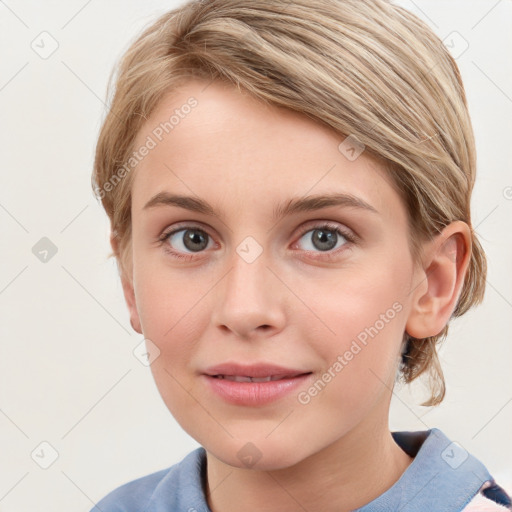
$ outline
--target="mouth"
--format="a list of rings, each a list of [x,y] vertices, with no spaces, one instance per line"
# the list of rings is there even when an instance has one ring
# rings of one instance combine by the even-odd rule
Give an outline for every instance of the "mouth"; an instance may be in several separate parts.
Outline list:
[[[237,382],[266,382],[282,380],[296,378],[304,375],[308,375],[313,372],[306,372],[304,373],[297,374],[277,375],[271,375],[264,377],[238,376],[240,375],[221,375],[223,374],[215,375],[210,375],[210,377]]]
[[[211,377],[228,380],[234,380],[238,382],[265,382],[297,377],[311,372],[309,369],[296,367],[286,367],[268,362],[250,362],[252,363],[228,361],[205,369],[201,372]]]
[[[226,363],[209,369],[202,376],[206,385],[211,392],[225,402],[238,406],[249,407],[262,407],[286,398],[300,387],[306,385],[311,381],[313,372],[296,369],[285,368],[272,364],[261,363],[249,365],[243,364]]]

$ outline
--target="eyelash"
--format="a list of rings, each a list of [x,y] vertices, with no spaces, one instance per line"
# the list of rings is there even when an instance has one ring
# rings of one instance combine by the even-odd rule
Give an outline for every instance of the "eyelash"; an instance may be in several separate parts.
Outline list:
[[[350,249],[350,245],[355,244],[359,241],[359,238],[346,230],[341,229],[338,225],[327,221],[316,225],[314,225],[305,227],[300,233],[298,239],[302,238],[308,231],[321,230],[323,229],[341,236],[348,241],[335,251],[330,250],[325,252],[319,251],[321,258],[313,257],[313,259],[331,260],[342,250]],[[206,230],[199,226],[189,224],[180,226],[170,231],[164,232],[158,239],[160,245],[164,245],[163,250],[173,257],[185,261],[189,261],[195,258],[194,254],[185,254],[172,250],[166,242],[171,236],[177,232],[189,229],[194,229],[205,233],[208,237],[212,238]],[[312,252],[310,251],[301,251],[304,252]]]

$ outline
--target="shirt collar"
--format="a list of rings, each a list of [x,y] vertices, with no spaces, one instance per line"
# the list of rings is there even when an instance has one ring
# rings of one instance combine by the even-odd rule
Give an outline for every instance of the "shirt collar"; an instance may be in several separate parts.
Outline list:
[[[426,431],[411,431],[391,432],[395,442],[414,459],[394,485],[375,499],[353,512],[389,512],[389,510],[407,512],[423,512],[427,510],[443,510],[443,512],[456,512],[461,510],[477,493],[484,482],[493,479],[483,464],[457,443],[451,442],[437,427]],[[202,446],[190,453],[170,471],[155,489],[147,509],[153,512],[168,512],[168,510],[181,510],[191,512],[211,512],[206,500],[206,451]],[[174,484],[171,489],[166,483],[169,478]]]
[[[459,512],[478,492],[483,483],[492,478],[484,465],[459,444],[450,440],[437,427],[426,431],[410,432],[411,431],[391,432],[395,442],[414,459],[394,485],[374,500],[353,512],[389,512],[390,510],[408,512],[422,512],[426,510],[442,510],[446,512]]]

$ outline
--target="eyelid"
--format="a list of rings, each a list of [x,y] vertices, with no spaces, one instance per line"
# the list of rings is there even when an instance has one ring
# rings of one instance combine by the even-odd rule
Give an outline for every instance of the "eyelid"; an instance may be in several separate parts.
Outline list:
[[[296,237],[296,240],[291,247],[296,247],[300,238],[309,231],[317,229],[327,229],[333,231],[338,232],[346,239],[348,244],[356,244],[360,241],[360,237],[351,230],[340,223],[333,221],[318,219],[314,219],[308,221],[299,228],[299,233]],[[173,225],[169,228],[164,230],[158,238],[158,243],[163,244],[168,240],[170,236],[177,232],[188,229],[197,229],[205,232],[211,238],[215,245],[218,245],[209,230],[200,223],[196,221],[184,221]],[[195,253],[182,253],[166,247],[165,250],[169,253],[178,258],[193,258]],[[333,251],[320,251],[316,254],[324,255],[326,259],[336,254],[340,249]],[[203,254],[208,251],[199,251],[197,255]],[[304,252],[312,252],[308,251],[301,250]]]
[[[351,230],[342,224],[334,221],[323,220],[315,219],[317,220],[308,221],[305,225],[300,228],[300,233],[299,237],[302,237],[307,232],[315,229],[319,229],[326,228],[333,231],[338,231],[350,242],[357,243],[361,238]]]
[[[323,220],[319,219],[314,219],[307,222],[299,228],[299,236],[303,236],[308,231],[316,228],[327,227],[334,230],[339,229],[348,240],[356,242],[360,238],[351,230],[349,230],[341,224],[334,221]],[[213,238],[207,227],[206,229],[202,224],[195,221],[183,221],[172,226],[172,228],[166,229],[161,234],[158,239],[163,240],[172,234],[183,229],[190,228],[194,228],[202,230]]]
[[[192,221],[188,222],[184,221],[180,223],[174,224],[170,227],[165,229],[158,238],[159,241],[163,241],[167,239],[171,235],[178,231],[184,230],[192,228],[193,229],[197,229],[203,231],[208,234],[212,238],[213,238],[208,229],[199,223]]]

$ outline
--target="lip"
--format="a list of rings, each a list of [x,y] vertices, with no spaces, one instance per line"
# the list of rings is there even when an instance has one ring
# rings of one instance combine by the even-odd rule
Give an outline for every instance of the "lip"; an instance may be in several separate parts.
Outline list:
[[[239,376],[244,376],[260,378],[269,376],[290,377],[295,377],[302,374],[311,372],[309,370],[303,369],[290,368],[268,363],[261,363],[243,364],[231,362],[228,362],[207,368],[204,372],[207,375],[212,376],[216,375]]]
[[[312,373],[306,370],[287,368],[271,364],[260,364],[244,365],[233,363],[227,363],[209,368],[201,377],[213,392],[229,403],[244,406],[260,406],[268,404],[282,398],[296,389],[312,377]],[[239,382],[215,377],[216,375],[239,376],[247,376],[259,378],[270,376],[279,377],[279,380],[274,380],[263,382]]]

